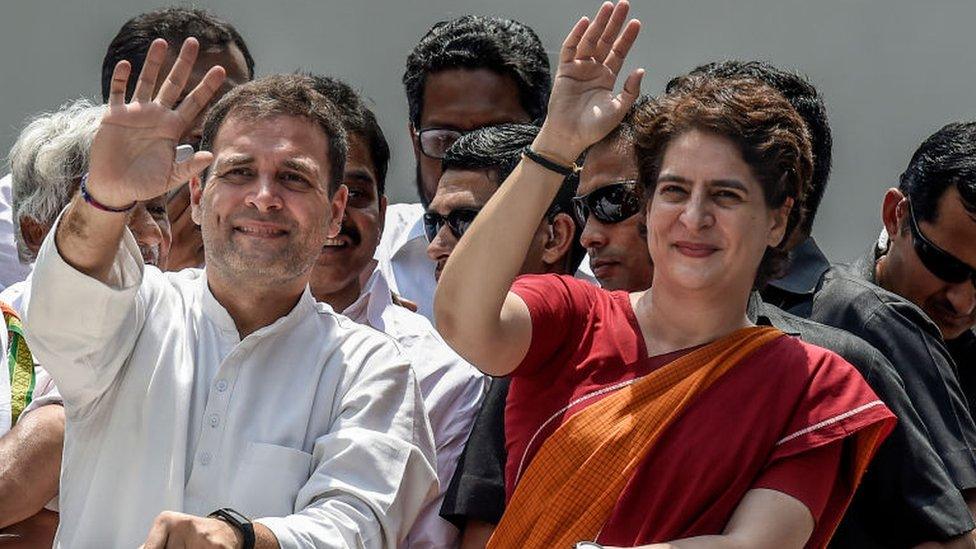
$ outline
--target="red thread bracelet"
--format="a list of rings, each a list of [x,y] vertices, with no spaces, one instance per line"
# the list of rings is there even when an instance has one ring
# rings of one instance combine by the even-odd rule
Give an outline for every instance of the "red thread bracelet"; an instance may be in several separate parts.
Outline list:
[[[101,203],[93,197],[87,187],[87,183],[89,176],[88,172],[81,178],[80,189],[80,193],[86,203],[100,210],[112,213],[125,213],[135,207],[138,202],[137,201],[123,208],[114,208]]]

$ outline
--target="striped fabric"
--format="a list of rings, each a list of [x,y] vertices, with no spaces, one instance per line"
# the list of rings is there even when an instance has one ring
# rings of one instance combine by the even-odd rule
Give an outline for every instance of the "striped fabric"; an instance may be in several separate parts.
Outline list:
[[[488,545],[489,549],[520,547],[524,549],[572,547],[576,541],[596,539],[629,479],[663,432],[704,391],[736,364],[759,348],[782,335],[779,330],[767,326],[742,329],[690,353],[577,413],[557,429],[544,443],[519,482],[503,517]]]
[[[7,330],[8,344],[7,360],[11,390],[11,424],[15,424],[23,411],[32,400],[36,382],[33,359],[24,337],[22,325],[19,315],[7,303],[0,303]]]

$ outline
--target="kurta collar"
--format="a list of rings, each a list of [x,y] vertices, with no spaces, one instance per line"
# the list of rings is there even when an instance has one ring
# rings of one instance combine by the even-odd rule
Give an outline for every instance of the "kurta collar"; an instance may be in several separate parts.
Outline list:
[[[308,315],[316,312],[316,303],[308,285],[306,285],[301,296],[293,309],[287,314],[277,319],[271,324],[251,333],[248,337],[260,336],[290,328],[305,319]],[[228,312],[219,302],[213,294],[209,285],[205,269],[199,277],[202,295],[202,310],[209,320],[219,329],[224,332],[231,332],[239,336],[238,329],[234,320]]]

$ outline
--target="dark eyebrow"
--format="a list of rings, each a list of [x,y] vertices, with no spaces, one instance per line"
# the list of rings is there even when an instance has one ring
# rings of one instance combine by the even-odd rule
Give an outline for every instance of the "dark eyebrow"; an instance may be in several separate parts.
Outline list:
[[[673,182],[686,184],[690,184],[691,181],[679,175],[675,174],[663,174],[665,175],[659,175],[657,182]]]
[[[226,156],[219,159],[215,167],[218,168],[223,168],[229,166],[236,166],[254,163],[254,158],[252,155],[244,154],[231,154],[233,155]]]
[[[729,188],[741,191],[742,192],[748,193],[748,189],[746,185],[741,182],[737,180],[731,179],[721,179],[709,181],[709,185],[715,187]]]
[[[297,171],[309,176],[317,176],[318,171],[314,164],[302,159],[289,158],[282,160],[282,165],[289,169]]]
[[[345,178],[354,182],[368,184],[375,184],[374,178],[368,170],[362,169],[354,169],[345,171]]]

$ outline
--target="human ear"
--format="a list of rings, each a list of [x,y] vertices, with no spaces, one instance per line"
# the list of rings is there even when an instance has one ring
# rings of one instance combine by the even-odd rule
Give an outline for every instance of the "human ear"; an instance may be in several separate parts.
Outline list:
[[[195,224],[202,225],[201,203],[203,192],[203,182],[200,176],[194,176],[189,180],[190,196],[191,218]]]
[[[549,233],[543,245],[542,260],[546,265],[554,265],[565,264],[565,260],[572,247],[575,236],[576,225],[570,216],[564,213],[560,213],[553,217]]]
[[[789,216],[794,204],[794,198],[788,197],[780,207],[774,210],[772,218],[772,224],[770,228],[768,243],[769,247],[777,247],[783,242],[786,235],[787,226],[789,222]]]
[[[327,238],[335,238],[339,233],[341,229],[344,212],[348,197],[348,187],[343,184],[334,192],[330,200],[331,216]]]
[[[22,216],[19,220],[21,236],[28,249],[29,249],[36,255],[40,249],[42,242],[51,228],[40,223],[31,217],[26,216]]]
[[[904,194],[897,188],[889,188],[885,193],[882,204],[881,218],[889,238],[897,237],[902,226],[903,220],[907,214],[908,201]]]

